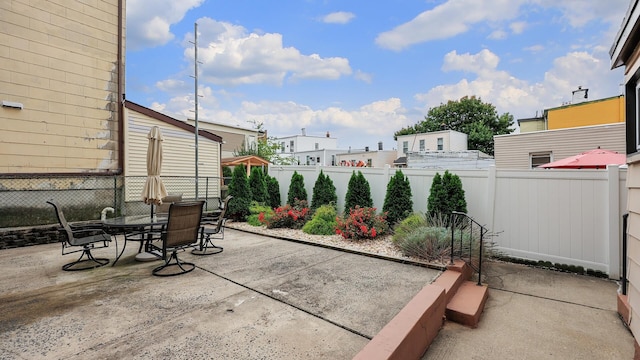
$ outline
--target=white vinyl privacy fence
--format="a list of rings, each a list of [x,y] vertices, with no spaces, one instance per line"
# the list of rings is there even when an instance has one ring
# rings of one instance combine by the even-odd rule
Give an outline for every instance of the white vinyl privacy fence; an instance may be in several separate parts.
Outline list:
[[[460,177],[465,191],[468,214],[496,235],[492,239],[499,251],[508,256],[578,266],[607,273],[610,278],[619,278],[621,264],[620,260],[622,231],[621,227],[622,217],[626,210],[627,193],[626,184],[626,169],[611,165],[607,170],[506,170],[493,168],[478,170],[455,170],[449,171]],[[388,182],[397,169],[382,168],[315,167],[305,166],[271,166],[268,173],[279,181],[282,201],[285,202],[292,174],[295,170],[304,177],[306,191],[310,201],[314,184],[321,170],[331,178],[336,188],[339,212],[343,209],[348,182],[353,171],[361,171],[370,184],[374,206],[382,210]],[[428,195],[434,175],[445,170],[410,169],[406,168],[401,171],[408,177],[411,185],[414,208],[415,212],[426,212]]]

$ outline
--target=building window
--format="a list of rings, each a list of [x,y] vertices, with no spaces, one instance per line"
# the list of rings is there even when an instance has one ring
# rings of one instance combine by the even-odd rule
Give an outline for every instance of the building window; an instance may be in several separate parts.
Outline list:
[[[280,144],[281,152],[285,152],[285,142],[281,142]]]
[[[541,153],[531,153],[530,155],[530,159],[531,169],[535,168],[541,165],[546,164],[552,161],[552,153],[550,152],[543,152]]]
[[[320,157],[317,157],[316,159],[316,163],[320,163]]]
[[[443,138],[437,138],[437,150],[441,151],[442,149],[443,151]]]
[[[315,150],[318,150],[319,148],[319,143],[315,143],[314,148],[315,146]]]
[[[372,167],[372,159],[367,159],[367,167]]]
[[[405,155],[408,154],[408,141],[403,141],[403,152]]]
[[[294,142],[292,139],[290,142],[290,149],[289,149],[292,154],[294,151]]]
[[[419,140],[419,151],[425,151],[425,141],[426,140],[423,139]]]
[[[337,156],[333,155],[331,157],[331,165],[334,166],[336,165],[336,157]]]

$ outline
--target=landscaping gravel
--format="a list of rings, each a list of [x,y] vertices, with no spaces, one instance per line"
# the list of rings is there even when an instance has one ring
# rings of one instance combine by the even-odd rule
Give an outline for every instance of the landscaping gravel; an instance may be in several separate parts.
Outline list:
[[[404,256],[398,247],[393,244],[391,235],[381,236],[374,239],[366,239],[360,240],[346,239],[339,235],[313,235],[307,234],[300,230],[285,228],[279,228],[269,229],[264,226],[254,226],[244,222],[235,222],[230,220],[226,222],[226,227],[228,228],[251,232],[262,235],[291,239],[316,243],[363,253],[374,254],[387,257],[426,264],[423,260],[413,257]],[[430,264],[436,266],[440,266],[443,264]]]

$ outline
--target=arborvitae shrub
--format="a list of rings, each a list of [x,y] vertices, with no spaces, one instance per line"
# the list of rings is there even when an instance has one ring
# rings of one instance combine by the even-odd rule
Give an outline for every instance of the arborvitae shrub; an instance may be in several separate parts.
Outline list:
[[[370,185],[364,176],[361,171],[354,171],[349,181],[347,191],[345,198],[344,214],[348,213],[350,209],[354,209],[357,205],[363,208],[369,208],[373,206],[373,202],[370,191]]]
[[[268,203],[271,208],[276,208],[281,206],[281,198],[279,184],[276,178],[267,175],[267,189],[269,200],[268,198]]]
[[[456,175],[445,171],[444,175],[441,177],[439,173],[435,175],[432,183],[428,200],[428,214],[432,217],[439,217],[445,220],[446,224],[452,211],[467,213],[467,207],[465,195],[460,178]]]
[[[229,185],[229,195],[234,196],[229,202],[227,212],[230,218],[240,221],[245,221],[247,216],[249,215],[249,207],[252,199],[251,190],[246,174],[246,169],[243,164],[234,168],[231,182]]]
[[[405,177],[401,170],[397,170],[394,176],[390,180],[388,184],[383,208],[383,212],[387,212],[387,222],[392,226],[405,218],[411,214],[413,207],[411,190],[409,181],[407,177]]]
[[[337,203],[337,198],[336,189],[332,181],[329,176],[324,174],[322,169],[315,183],[313,190],[311,206],[314,210],[318,208],[322,205],[329,204],[333,204]]]
[[[251,189],[252,195],[252,200],[259,203],[267,203],[268,199],[267,185],[264,174],[261,168],[257,167],[251,168],[251,174],[249,178],[249,185]]]
[[[296,199],[299,200],[307,200],[307,193],[304,186],[304,179],[302,175],[294,171],[291,180],[288,193],[287,204],[294,205]]]

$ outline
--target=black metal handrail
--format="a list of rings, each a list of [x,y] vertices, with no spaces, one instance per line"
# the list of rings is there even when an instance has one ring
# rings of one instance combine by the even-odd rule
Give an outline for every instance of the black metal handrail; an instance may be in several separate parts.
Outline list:
[[[465,213],[453,211],[450,218],[451,232],[451,254],[450,261],[452,265],[456,254],[455,245],[455,230],[458,226],[460,231],[458,257],[478,272],[478,280],[477,285],[482,285],[481,281],[482,273],[482,259],[483,255],[484,235],[489,231],[484,226],[480,224],[471,217]],[[473,263],[473,252],[474,248],[473,243],[474,242],[473,235],[474,223],[479,230],[478,264],[476,268]],[[466,261],[463,243],[465,230],[468,228],[469,237],[468,238],[469,243],[468,250],[468,261]]]
[[[628,213],[622,216],[623,220],[623,226],[622,224],[623,229],[622,238],[622,277],[621,284],[622,290],[621,288],[622,295],[627,295],[627,231],[628,217]]]

